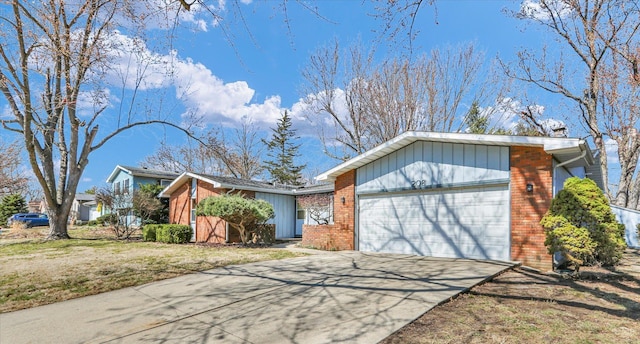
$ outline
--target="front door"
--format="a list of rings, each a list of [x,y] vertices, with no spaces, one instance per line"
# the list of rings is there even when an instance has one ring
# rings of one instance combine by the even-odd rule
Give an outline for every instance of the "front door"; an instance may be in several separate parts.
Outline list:
[[[303,209],[298,207],[298,205],[296,202],[297,212],[296,210],[295,231],[295,237],[302,237],[302,229],[303,225],[305,222],[306,215],[306,211]]]

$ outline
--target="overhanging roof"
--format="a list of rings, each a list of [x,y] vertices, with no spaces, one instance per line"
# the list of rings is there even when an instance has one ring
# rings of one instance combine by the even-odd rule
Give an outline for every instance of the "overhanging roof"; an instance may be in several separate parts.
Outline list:
[[[178,177],[181,174],[177,172],[172,172],[145,168],[117,165],[107,179],[107,183],[112,183],[115,178],[120,171],[123,171],[131,175],[138,177],[147,177],[152,178],[172,180]]]
[[[330,192],[333,191],[333,184],[319,186],[299,187],[277,184],[261,181],[250,180],[194,173],[189,172],[185,172],[178,177],[159,194],[160,197],[168,197],[181,186],[193,178],[203,181],[210,184],[215,188],[243,190],[249,191],[290,195],[295,196],[295,195]]]
[[[553,155],[559,163],[567,162],[566,167],[586,166],[594,164],[592,152],[584,139],[574,138],[540,137],[497,135],[469,134],[463,133],[444,133],[413,131],[408,131],[368,151],[345,162],[317,176],[316,179],[320,181],[332,181],[342,174],[351,170],[356,169],[415,142],[420,141],[455,143],[495,146],[522,146],[541,147],[549,154]]]

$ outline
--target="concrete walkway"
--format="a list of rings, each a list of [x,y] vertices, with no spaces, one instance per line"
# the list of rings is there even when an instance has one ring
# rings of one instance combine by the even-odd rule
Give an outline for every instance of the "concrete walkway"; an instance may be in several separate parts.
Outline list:
[[[0,315],[0,343],[132,343],[136,342],[163,343],[376,343],[443,301],[512,266],[508,263],[351,252],[335,252],[328,254],[226,267],[106,293]]]

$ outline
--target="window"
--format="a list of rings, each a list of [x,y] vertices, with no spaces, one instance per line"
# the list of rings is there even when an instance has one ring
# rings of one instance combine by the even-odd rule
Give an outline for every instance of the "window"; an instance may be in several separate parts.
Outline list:
[[[115,194],[119,194],[120,192],[120,182],[115,182],[114,185],[114,192]]]
[[[161,179],[160,181],[160,185],[164,187],[165,187],[171,184],[172,181],[170,180]]]
[[[195,199],[191,199],[191,222],[195,222],[196,220],[196,208],[197,206],[196,201]]]
[[[306,217],[306,213],[304,209],[301,209],[297,210],[297,219],[300,220],[304,220]]]
[[[128,194],[130,191],[130,181],[129,179],[125,179],[123,182],[123,193]]]

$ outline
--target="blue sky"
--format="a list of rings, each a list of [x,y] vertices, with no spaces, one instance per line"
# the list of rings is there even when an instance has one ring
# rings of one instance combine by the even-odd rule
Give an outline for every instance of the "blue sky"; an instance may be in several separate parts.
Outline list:
[[[192,18],[183,18],[184,27],[177,31],[171,47],[161,44],[147,47],[160,57],[169,56],[171,48],[175,51],[176,77],[172,82],[158,82],[151,102],[166,101],[165,115],[177,120],[189,108],[197,107],[206,123],[233,128],[243,115],[249,115],[264,131],[265,136],[279,114],[286,109],[293,109],[305,95],[300,92],[303,81],[301,72],[313,51],[337,38],[343,46],[360,40],[366,46],[372,44],[378,36],[372,31],[381,29],[382,23],[371,16],[373,9],[370,4],[357,1],[319,0],[314,3],[327,20],[323,20],[293,2],[288,6],[289,31],[278,2],[264,1],[241,1],[248,31],[236,20],[225,26],[234,34],[233,45],[226,41],[220,25],[214,25],[209,14],[194,12]],[[468,42],[475,42],[477,47],[484,51],[487,60],[497,56],[506,61],[514,61],[516,52],[523,47],[538,47],[546,43],[553,44],[541,31],[505,14],[504,10],[518,10],[520,1],[441,0],[434,6],[424,6],[416,19],[415,28],[420,31],[414,44],[414,54],[428,53],[434,47],[444,48]],[[102,186],[116,164],[137,166],[147,156],[156,151],[162,139],[174,144],[184,143],[187,137],[175,130],[154,125],[122,133],[93,153],[78,189],[78,193],[93,186]],[[294,125],[301,137],[302,156],[298,163],[307,163],[310,171],[321,172],[334,166],[337,162],[323,155],[315,132],[302,117],[296,117]],[[383,45],[377,49],[376,60],[397,56],[398,49]],[[546,108],[545,114],[554,118],[553,98],[541,96],[535,100]],[[116,111],[119,105],[113,102],[105,114],[105,124],[109,123],[109,111]],[[189,94],[178,99],[179,87],[189,87]],[[574,130],[571,136],[586,136]]]

